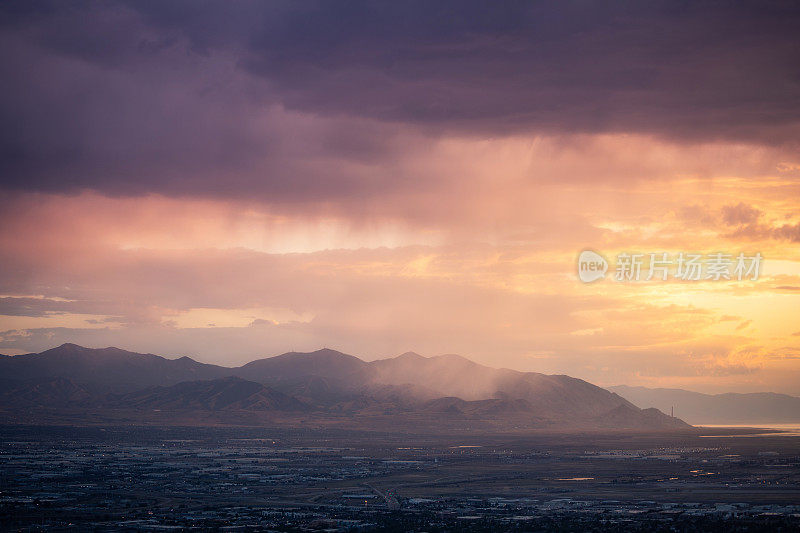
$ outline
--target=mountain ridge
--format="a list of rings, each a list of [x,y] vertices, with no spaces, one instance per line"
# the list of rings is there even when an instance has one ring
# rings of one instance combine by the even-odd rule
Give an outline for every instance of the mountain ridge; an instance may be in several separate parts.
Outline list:
[[[616,392],[641,408],[653,407],[665,412],[669,411],[674,407],[676,413],[694,424],[755,424],[778,423],[800,423],[800,397],[770,392],[706,394],[682,389],[637,387],[621,385],[607,388]]]
[[[252,361],[236,368],[200,363],[186,356],[171,360],[154,354],[139,354],[112,347],[95,349],[67,344],[39,353],[0,359],[0,372],[5,377],[5,398],[15,394],[33,406],[57,406],[61,397],[68,406],[125,409],[173,409],[207,411],[253,410],[276,413],[311,412],[318,418],[334,416],[365,418],[389,415],[412,417],[417,424],[435,425],[437,416],[478,421],[498,426],[609,427],[675,430],[690,428],[684,422],[660,413],[646,413],[622,397],[585,381],[565,375],[549,375],[488,367],[454,354],[426,357],[409,351],[396,357],[369,361],[327,348],[311,352],[291,352]]]

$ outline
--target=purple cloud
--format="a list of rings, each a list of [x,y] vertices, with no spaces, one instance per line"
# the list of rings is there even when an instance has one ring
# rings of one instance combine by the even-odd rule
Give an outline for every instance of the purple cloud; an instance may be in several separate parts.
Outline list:
[[[0,117],[5,125],[0,136],[0,186],[13,189],[63,191],[94,189],[113,194],[161,193],[171,195],[260,196],[281,201],[366,194],[370,190],[403,187],[403,179],[390,172],[372,179],[369,166],[386,163],[405,149],[403,132],[409,129],[426,134],[495,135],[513,132],[556,134],[618,132],[649,134],[685,142],[723,139],[768,144],[796,142],[799,120],[796,34],[800,10],[795,4],[560,3],[556,4],[461,2],[343,3],[315,2],[110,2],[106,3],[6,2],[0,9],[0,41],[8,52],[0,60]]]

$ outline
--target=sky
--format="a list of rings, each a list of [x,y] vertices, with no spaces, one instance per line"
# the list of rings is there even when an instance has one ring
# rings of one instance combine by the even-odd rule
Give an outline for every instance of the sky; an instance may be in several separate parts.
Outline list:
[[[489,366],[571,375],[605,386],[621,384],[721,392],[774,391],[800,395],[800,6],[795,2],[237,2],[151,1],[65,2],[9,1],[0,6],[0,354],[39,352],[66,342],[93,347],[108,346],[229,365],[284,352],[334,348],[369,360],[414,351],[427,356],[454,352]],[[616,281],[614,261],[620,253],[719,254],[763,256],[758,279]],[[585,249],[597,251],[612,264],[606,279],[584,284],[577,277],[577,256]]]

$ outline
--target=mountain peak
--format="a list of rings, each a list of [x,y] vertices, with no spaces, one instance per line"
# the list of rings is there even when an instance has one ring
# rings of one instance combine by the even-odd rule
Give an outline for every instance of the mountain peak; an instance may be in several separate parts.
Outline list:
[[[411,351],[407,351],[395,357],[395,359],[404,360],[412,360],[427,359],[427,358],[415,352]]]
[[[355,357],[330,348],[323,348],[308,352],[294,351],[287,352],[274,356],[267,357],[259,360],[272,359],[279,357],[317,357],[321,356],[336,357],[343,356],[348,358]]]
[[[348,377],[365,370],[368,364],[359,358],[328,348],[324,348],[313,352],[290,352],[275,356],[249,362],[239,369],[247,379],[253,379],[263,381],[273,379],[279,376],[283,379],[294,379],[311,376],[339,379]]]
[[[175,361],[151,354],[136,353],[114,347],[100,348],[89,348],[70,343],[66,343],[37,354],[28,354],[20,358],[1,359],[3,363],[0,374],[11,375],[16,379],[47,378],[62,377],[72,379],[78,383],[96,383],[104,387],[112,387],[122,391],[126,391],[149,385],[169,385],[188,379],[215,378],[228,373],[226,369],[209,365],[204,365],[188,358]]]
[[[82,346],[72,343],[65,343],[57,347],[41,352],[43,354],[67,354],[71,355],[76,354],[88,354],[107,355],[114,354],[143,355],[136,353],[127,351],[116,347],[92,348]]]
[[[85,347],[72,343],[63,343],[63,344],[53,348],[40,352],[43,354],[72,354],[88,352],[94,349]]]
[[[456,354],[444,354],[436,356],[429,358],[431,359],[443,362],[443,363],[465,365],[480,366],[484,366],[477,363],[463,356]]]
[[[259,360],[262,361],[273,359],[277,360],[281,359],[322,361],[332,363],[341,361],[347,364],[362,364],[365,362],[357,357],[329,348],[324,348],[309,352],[289,352],[273,357]]]
[[[339,351],[326,347],[307,353],[311,354],[320,355],[339,356],[354,357]]]

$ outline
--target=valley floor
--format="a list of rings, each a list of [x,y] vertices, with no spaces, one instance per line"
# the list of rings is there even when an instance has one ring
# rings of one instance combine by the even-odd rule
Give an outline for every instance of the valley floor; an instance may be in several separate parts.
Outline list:
[[[312,429],[126,426],[88,427],[0,426],[0,530],[55,530],[75,527],[98,530],[213,529],[230,526],[291,531],[312,529],[433,531],[454,530],[665,530],[788,531],[800,528],[800,437],[775,434],[756,437],[732,437],[729,430],[713,429],[701,435],[507,434],[420,434]]]

